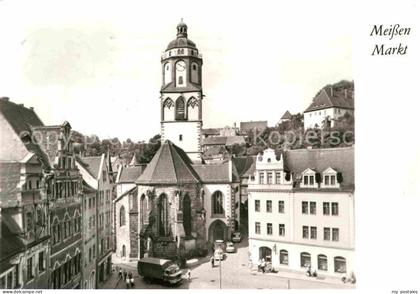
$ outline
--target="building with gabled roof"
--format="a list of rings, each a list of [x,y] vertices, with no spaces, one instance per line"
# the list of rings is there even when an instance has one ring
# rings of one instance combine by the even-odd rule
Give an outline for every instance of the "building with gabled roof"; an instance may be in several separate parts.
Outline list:
[[[333,127],[336,120],[348,113],[354,115],[354,96],[353,98],[354,88],[338,90],[334,90],[332,86],[321,90],[313,99],[311,103],[304,112],[304,126],[305,130],[311,128],[322,128],[328,126]]]
[[[114,246],[114,233],[112,224],[113,222],[113,207],[112,203],[114,191],[115,190],[111,164],[106,154],[102,154],[101,156],[97,156],[77,158],[76,164],[82,175],[84,181],[90,186],[97,191],[95,205],[97,223],[95,235],[96,241],[95,251],[96,261],[96,286],[98,287],[106,281],[111,276],[111,257]]]
[[[277,156],[273,149],[266,149],[263,153],[258,155],[256,159],[254,172],[250,175],[248,183],[249,219],[249,247],[253,263],[258,263],[262,258],[271,263],[276,270],[291,270],[305,272],[309,266],[321,276],[341,277],[345,275],[349,276],[355,270],[354,253],[355,249],[354,154],[354,147],[313,149],[288,150]]]

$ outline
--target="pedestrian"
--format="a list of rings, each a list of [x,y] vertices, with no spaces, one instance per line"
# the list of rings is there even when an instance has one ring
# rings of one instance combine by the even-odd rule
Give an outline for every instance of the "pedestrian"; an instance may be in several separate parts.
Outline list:
[[[130,280],[128,274],[125,281],[126,283],[126,288],[129,289],[130,287]]]
[[[210,259],[212,267],[213,269],[214,267],[214,259],[213,255]]]
[[[189,268],[187,272],[188,280],[191,280],[191,271]]]
[[[123,278],[123,274],[121,268],[119,268],[118,273],[119,279],[122,279]]]
[[[130,280],[130,285],[132,289],[134,286],[134,278],[132,272],[130,271],[128,275],[128,276]]]
[[[127,273],[125,269],[124,269],[123,274],[123,278],[125,282],[127,278]]]

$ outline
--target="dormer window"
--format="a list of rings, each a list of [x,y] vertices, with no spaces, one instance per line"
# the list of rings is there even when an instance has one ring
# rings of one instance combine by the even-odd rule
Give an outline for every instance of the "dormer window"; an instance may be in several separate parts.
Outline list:
[[[302,178],[301,187],[306,188],[317,188],[316,176],[316,172],[314,170],[310,169],[306,169],[302,174]]]
[[[337,177],[338,173],[337,171],[330,167],[329,168],[325,170],[322,174],[322,180],[321,187],[324,188],[339,188],[339,185]]]

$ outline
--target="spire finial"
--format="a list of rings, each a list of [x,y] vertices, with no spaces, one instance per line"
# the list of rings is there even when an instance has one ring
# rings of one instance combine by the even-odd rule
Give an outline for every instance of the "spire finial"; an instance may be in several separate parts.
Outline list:
[[[183,18],[181,16],[181,23],[183,23]]]

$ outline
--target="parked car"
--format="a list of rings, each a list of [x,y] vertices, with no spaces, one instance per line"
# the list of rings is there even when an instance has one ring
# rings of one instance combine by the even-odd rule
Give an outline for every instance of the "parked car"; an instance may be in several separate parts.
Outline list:
[[[182,272],[176,263],[172,261],[164,259],[147,257],[149,258],[143,258],[138,261],[138,271],[139,275],[143,277],[147,282],[151,282],[155,280],[162,282],[168,283],[172,285],[178,284],[182,279]]]
[[[239,243],[241,242],[242,238],[241,233],[239,232],[234,232],[232,236],[232,242]]]
[[[226,252],[229,253],[234,253],[236,250],[233,243],[231,242],[227,242],[226,247]]]

